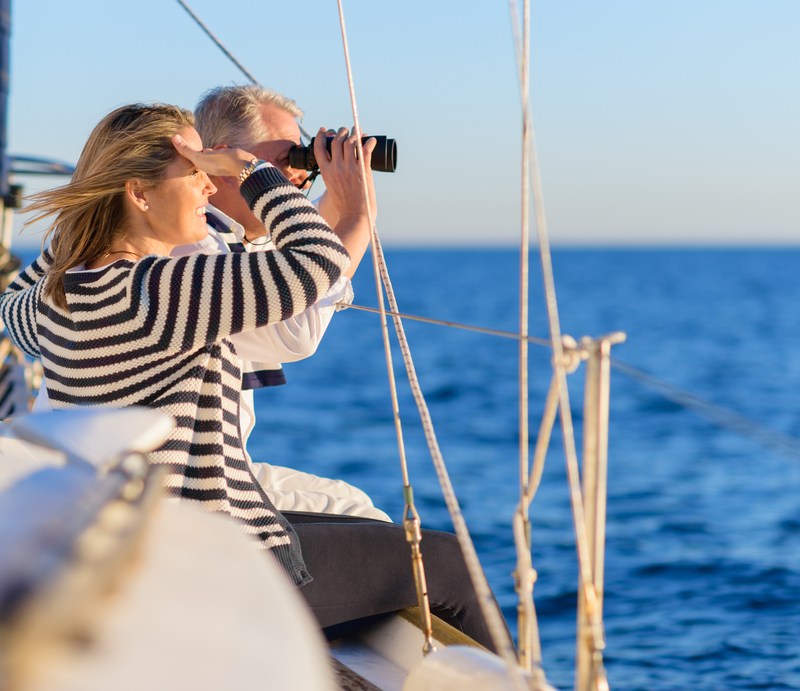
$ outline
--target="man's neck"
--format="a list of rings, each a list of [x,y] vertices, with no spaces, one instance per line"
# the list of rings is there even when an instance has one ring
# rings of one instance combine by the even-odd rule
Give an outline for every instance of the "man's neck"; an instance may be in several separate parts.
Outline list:
[[[245,236],[250,240],[266,235],[266,231],[262,223],[251,211],[244,200],[239,194],[238,189],[232,189],[222,183],[218,187],[218,192],[209,199],[211,204],[242,226]]]

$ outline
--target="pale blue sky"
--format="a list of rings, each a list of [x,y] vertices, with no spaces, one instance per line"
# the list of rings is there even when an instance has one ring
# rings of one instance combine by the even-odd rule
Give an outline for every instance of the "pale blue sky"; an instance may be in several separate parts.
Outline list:
[[[797,243],[800,239],[800,76],[800,0],[548,0],[533,3],[534,60],[532,70],[534,117],[551,238],[554,244]],[[399,149],[398,173],[378,175],[381,236],[387,244],[515,243],[519,235],[519,98],[508,2],[344,0],[360,117],[365,130],[396,137]],[[12,53],[9,152],[43,155],[74,162],[90,129],[107,111],[127,101],[167,101],[190,107],[207,87],[246,80],[173,0],[69,0],[12,0]],[[333,0],[297,2],[190,0],[189,4],[261,83],[290,95],[306,110],[305,129],[352,123],[336,5]]]

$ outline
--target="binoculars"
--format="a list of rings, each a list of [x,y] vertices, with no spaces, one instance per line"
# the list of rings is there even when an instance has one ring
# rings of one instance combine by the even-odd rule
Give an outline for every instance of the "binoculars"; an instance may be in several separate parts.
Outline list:
[[[397,147],[394,139],[381,135],[370,137],[362,137],[362,145],[371,138],[377,139],[377,144],[372,154],[371,161],[371,170],[385,172],[395,172],[397,160]],[[318,167],[314,152],[314,138],[312,138],[308,146],[299,145],[292,147],[289,151],[289,166],[299,170],[314,170]],[[331,150],[331,143],[334,137],[328,135],[326,144],[329,154]]]

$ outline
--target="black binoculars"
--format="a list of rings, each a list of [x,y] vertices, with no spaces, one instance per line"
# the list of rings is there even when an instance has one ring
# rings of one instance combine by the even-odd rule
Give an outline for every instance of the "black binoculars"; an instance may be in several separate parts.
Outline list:
[[[395,139],[382,136],[362,137],[362,145],[370,138],[374,138],[378,141],[372,153],[371,162],[371,170],[385,172],[395,172],[397,160],[397,149]],[[289,151],[289,166],[298,170],[314,170],[318,167],[313,149],[314,139],[313,137],[308,146],[299,145],[292,147]],[[334,137],[328,135],[326,144],[329,154],[331,150],[331,143]]]

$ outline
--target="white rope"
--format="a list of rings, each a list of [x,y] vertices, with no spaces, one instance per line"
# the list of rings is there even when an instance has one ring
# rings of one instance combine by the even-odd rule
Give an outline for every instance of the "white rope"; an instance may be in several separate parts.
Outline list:
[[[738,435],[752,440],[764,448],[794,460],[800,460],[800,441],[779,431],[747,418],[740,414],[704,400],[692,393],[657,378],[639,369],[612,358],[611,366],[640,384],[658,393],[664,398],[673,402],[683,408],[701,415],[715,424],[718,428],[728,430]]]
[[[592,573],[574,433],[566,377],[566,370],[553,272],[548,230],[544,207],[541,177],[530,105],[526,96],[527,84],[527,70],[525,66],[527,36],[529,32],[529,0],[524,0],[524,34],[519,29],[519,12],[515,0],[510,0],[515,37],[523,36],[521,53],[519,38],[516,42],[518,67],[524,114],[524,131],[528,134],[533,198],[546,307],[550,331],[554,373],[558,386],[559,409],[575,535],[580,583],[584,591],[592,588]],[[594,640],[595,649],[604,647],[602,641]],[[596,637],[602,627],[594,626],[592,629]]]
[[[380,321],[388,374],[392,407],[404,486],[409,484],[406,458],[395,378],[387,323],[385,306],[379,280],[380,275],[377,262],[376,253],[373,248],[373,272],[375,277],[376,291],[379,307]],[[363,190],[367,207],[373,247],[377,239],[377,228],[375,224],[366,181],[366,173],[361,139],[360,134],[361,130],[351,65],[343,8],[341,0],[337,0],[340,25],[346,68],[349,93],[355,128],[359,134],[356,144],[358,151],[358,159],[364,184]]]
[[[692,393],[660,379],[640,369],[612,357],[610,363],[612,367],[635,382],[655,392],[665,399],[673,402],[686,410],[699,414],[714,423],[717,428],[728,430],[738,435],[752,440],[764,448],[794,460],[800,460],[800,440],[787,435],[712,402],[707,401]],[[468,331],[501,338],[517,340],[521,337],[517,332],[509,331],[404,313],[387,311],[387,315],[394,316],[407,320]],[[376,314],[378,309],[356,304],[337,303],[337,306]],[[528,336],[527,341],[532,344],[550,347],[550,340]],[[538,480],[532,475],[529,484],[529,493],[532,500]],[[539,466],[541,462],[536,460],[536,451],[534,451],[533,467]],[[537,473],[542,473],[540,467]]]
[[[230,51],[211,31],[206,25],[184,0],[176,0],[185,11],[208,37],[253,85],[262,86],[255,78],[237,59]],[[301,133],[307,141],[312,137],[305,131],[300,123],[298,123]]]
[[[406,313],[391,311],[384,311],[387,315],[413,321],[442,326],[515,340],[522,338],[520,334],[516,332],[484,327],[446,320],[443,320]],[[335,305],[341,309],[352,309],[372,313],[380,313],[380,309],[344,302],[340,302]],[[534,337],[529,335],[525,339],[530,343],[550,348],[550,340]]]
[[[184,0],[176,0],[195,22],[199,27],[226,56],[244,75],[252,84],[258,84],[257,80],[252,75],[233,55],[201,20],[198,16],[187,4]]]
[[[518,358],[518,457],[520,500],[513,522],[517,560],[515,572],[516,591],[518,595],[518,633],[520,662],[525,669],[536,676],[540,686],[545,682],[542,668],[541,645],[533,598],[533,590],[537,575],[532,563],[528,494],[527,490],[529,482],[528,459],[530,442],[529,421],[529,351],[527,338],[529,329],[530,207],[530,139],[531,133],[527,116],[530,101],[529,76],[530,55],[529,6],[527,1],[524,5],[524,32],[521,38],[515,34],[519,60],[519,70],[522,107],[521,206],[519,304],[519,326],[520,336]]]
[[[520,688],[527,688],[517,665],[513,646],[479,561],[439,448],[429,411],[419,384],[402,322],[397,316],[392,318],[413,396],[419,412],[426,440],[467,568],[495,647],[506,663],[510,674]],[[370,215],[373,246],[373,263],[383,330],[386,335],[386,314],[378,276],[382,280],[388,302],[393,313],[399,312],[377,230]],[[337,0],[347,71],[348,82],[355,126],[360,131],[344,17],[342,0]],[[384,339],[395,420],[399,443],[402,448],[402,434],[396,396],[396,390],[387,334]],[[407,469],[404,455],[401,451],[401,461],[405,481]],[[363,169],[364,159],[359,136],[359,158]],[[368,200],[368,192],[365,185],[365,194]]]
[[[529,6],[527,0],[524,3],[524,33],[522,39],[522,52],[520,56],[520,85],[522,101],[522,150],[521,203],[520,263],[519,300],[520,304],[519,327],[521,337],[519,347],[519,450],[520,490],[522,494],[528,482],[528,456],[529,442],[528,419],[528,347],[527,338],[529,326],[529,265],[530,243],[529,223],[530,209],[530,140],[531,134],[527,115],[530,109],[529,76],[530,48],[529,21]]]

